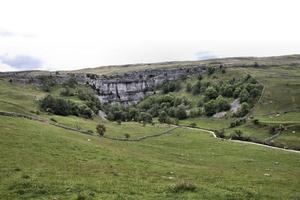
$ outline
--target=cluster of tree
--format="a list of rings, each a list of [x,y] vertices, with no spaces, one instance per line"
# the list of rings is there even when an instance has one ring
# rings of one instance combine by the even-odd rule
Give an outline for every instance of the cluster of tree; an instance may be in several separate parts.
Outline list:
[[[66,85],[63,89],[60,94],[62,96],[76,96],[86,104],[94,113],[99,113],[97,112],[101,109],[101,105],[100,101],[95,95],[89,88],[83,89],[77,88],[73,87],[75,88],[70,87],[70,85]]]
[[[204,111],[207,116],[211,116],[218,112],[224,111],[228,111],[231,107],[229,103],[223,96],[219,95],[216,99],[212,99],[205,103],[204,106]]]
[[[262,87],[254,78],[249,75],[240,79],[233,78],[229,81],[225,81],[213,82],[205,80],[202,80],[202,78],[198,78],[197,82],[193,85],[191,83],[187,83],[186,90],[194,95],[201,95],[205,97],[199,101],[198,106],[200,107],[204,106],[204,112],[207,116],[211,116],[217,112],[224,111],[230,109],[230,105],[224,97],[229,98],[239,98],[242,105],[241,110],[240,108],[239,112],[235,115],[240,117],[245,116],[253,105],[255,101],[261,93]]]
[[[170,92],[178,91],[182,88],[181,87],[180,81],[176,80],[178,81],[169,81],[162,84],[159,88],[160,89],[161,89],[164,94],[166,94]]]
[[[65,116],[70,115],[82,116],[86,118],[90,118],[92,117],[94,113],[93,110],[86,105],[84,104],[80,104],[73,102],[75,101],[68,100],[61,98],[57,98],[50,95],[48,95],[40,101],[40,105],[42,109],[46,111],[54,114],[61,115]]]

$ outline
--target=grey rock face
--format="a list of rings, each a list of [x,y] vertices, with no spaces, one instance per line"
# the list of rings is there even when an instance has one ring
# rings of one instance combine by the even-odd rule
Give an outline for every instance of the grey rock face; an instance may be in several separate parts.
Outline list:
[[[43,79],[50,78],[58,84],[62,84],[67,81],[73,76],[79,84],[88,84],[96,91],[101,102],[119,102],[126,105],[137,103],[146,96],[153,94],[156,87],[167,81],[176,80],[191,75],[203,74],[206,70],[206,66],[202,66],[197,66],[186,68],[164,69],[158,69],[139,71],[118,75],[104,76],[100,76],[93,74],[73,74],[49,72],[18,72],[0,73],[0,77],[8,78],[11,82],[28,83],[39,85],[43,84]]]
[[[103,102],[119,102],[123,104],[129,104],[136,103],[145,97],[154,93],[154,88],[162,84],[167,81],[175,80],[191,75],[201,74],[205,72],[205,66],[198,66],[191,68],[167,69],[169,70],[164,69],[148,70],[129,73],[107,77],[102,76],[97,78],[88,78],[86,82],[94,88],[98,92],[100,100]]]

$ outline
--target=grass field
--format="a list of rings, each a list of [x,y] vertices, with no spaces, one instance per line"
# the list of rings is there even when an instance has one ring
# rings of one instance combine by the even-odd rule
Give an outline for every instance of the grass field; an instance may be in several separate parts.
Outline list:
[[[156,123],[152,125],[144,125],[134,122],[123,122],[119,125],[115,122],[104,121],[98,117],[91,119],[86,119],[74,116],[65,116],[50,115],[41,111],[36,115],[39,109],[38,100],[47,94],[38,88],[28,85],[10,83],[6,80],[0,80],[0,111],[6,111],[23,113],[58,122],[67,126],[83,130],[92,130],[93,134],[88,135],[70,131],[44,123],[25,119],[0,116],[0,199],[160,199],[300,199],[300,154],[249,144],[239,143],[232,141],[215,139],[210,133],[184,128],[178,128],[165,135],[136,142],[111,140],[96,136],[96,124],[103,123],[107,127],[106,135],[111,137],[124,138],[127,133],[132,139],[148,135],[153,135],[171,129],[168,125]],[[202,117],[180,120],[179,125],[189,126],[193,122],[198,127],[210,129],[225,129],[225,134],[229,134],[237,130],[241,130],[245,136],[249,136],[264,140],[272,136],[269,132],[268,126],[283,124],[289,127],[272,141],[290,147],[300,147],[300,117],[299,113],[300,97],[300,66],[282,66],[257,68],[251,67],[236,67],[227,69],[226,75],[217,78],[228,79],[234,76],[238,77],[245,73],[249,73],[262,83],[265,88],[262,98],[250,115],[246,123],[234,128],[228,128],[235,118],[224,118],[218,119]],[[51,94],[55,96],[59,95],[61,88],[54,88]],[[251,119],[259,119],[261,125],[253,125]],[[190,95],[182,91],[176,95]],[[70,97],[75,101],[80,101],[75,97]],[[192,98],[196,101],[196,97],[186,96]],[[250,63],[249,59],[244,61]]]
[[[68,131],[55,127],[24,119],[18,119],[6,117],[0,117],[0,135],[1,157],[0,186],[1,199],[75,199],[82,196],[88,199],[295,199],[299,198],[300,154],[285,152],[247,144],[240,144],[228,141],[217,140],[207,133],[184,129],[176,129],[172,134],[139,142],[118,142]],[[176,192],[172,190],[172,186],[181,183],[189,183],[197,188],[192,192]]]

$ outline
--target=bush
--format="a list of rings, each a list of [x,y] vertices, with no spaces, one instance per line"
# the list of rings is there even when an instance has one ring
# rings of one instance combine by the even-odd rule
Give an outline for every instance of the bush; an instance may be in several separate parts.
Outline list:
[[[165,111],[161,111],[163,112],[160,112],[158,119],[159,122],[162,123],[166,123],[166,121],[168,117],[167,113]]]
[[[216,69],[213,67],[208,67],[208,75],[212,75],[215,71]]]
[[[241,107],[238,111],[236,115],[240,117],[243,117],[249,113],[250,109],[250,107],[248,103],[245,102],[241,104]]]
[[[191,125],[189,126],[194,128],[198,125],[194,122],[190,124]]]
[[[273,135],[274,135],[278,132],[277,131],[276,127],[272,126],[270,126],[269,129],[269,133]]]
[[[216,105],[215,100],[210,100],[210,101],[204,104],[204,109],[205,113],[207,116],[211,116],[215,114],[216,112]]]
[[[187,83],[186,87],[186,91],[189,92],[193,91],[192,90],[192,88],[191,83]]]
[[[180,182],[182,183],[177,183],[173,185],[172,184],[169,188],[169,191],[175,193],[188,192],[186,191],[193,192],[197,189],[196,185],[195,185],[192,183],[184,182]]]
[[[181,119],[186,119],[187,118],[187,114],[185,109],[184,106],[179,106],[176,110],[176,114],[175,112],[176,118],[180,120]]]
[[[215,133],[216,137],[221,138],[225,138],[225,133],[224,129],[220,129],[222,130],[216,130]]]
[[[255,119],[252,121],[254,125],[259,125],[260,123],[258,119]]]
[[[98,124],[96,128],[97,132],[99,135],[100,136],[104,136],[104,135],[106,131],[106,127],[102,124]]]
[[[238,140],[242,139],[242,134],[243,134],[241,130],[235,130],[235,132],[230,135],[230,138],[233,139],[238,139]]]
[[[230,109],[231,107],[228,101],[220,95],[220,97],[219,95],[215,102],[216,104],[216,106],[217,112],[226,111]]]
[[[205,95],[210,99],[215,99],[218,95],[218,93],[214,87],[210,86],[205,90]]]
[[[192,94],[195,95],[197,95],[201,93],[201,85],[202,85],[200,81],[197,81],[196,84],[193,85],[191,91],[192,89]]]
[[[126,133],[124,135],[126,139],[130,138],[130,134]]]
[[[151,114],[145,112],[141,112],[139,116],[139,121],[143,122],[144,126],[146,123],[152,123],[152,118]]]
[[[245,89],[244,89],[240,92],[239,96],[240,100],[240,102],[247,102],[248,101],[250,96],[248,91]]]
[[[164,94],[166,94],[170,92],[179,91],[181,89],[181,85],[179,81],[170,81],[172,82],[167,82],[162,85],[161,87]]]
[[[194,108],[190,110],[189,117],[193,117],[191,118],[196,117],[197,117],[201,115],[202,114],[201,109],[195,108]]]

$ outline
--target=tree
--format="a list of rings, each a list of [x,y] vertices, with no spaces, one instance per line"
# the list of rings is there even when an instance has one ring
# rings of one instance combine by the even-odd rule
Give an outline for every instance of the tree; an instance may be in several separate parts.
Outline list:
[[[139,116],[139,121],[142,121],[144,125],[147,123],[152,123],[152,118],[151,114],[145,112],[141,112]]]
[[[240,93],[239,98],[240,96],[240,102],[247,102],[249,98],[249,92],[245,89],[243,89]]]
[[[186,119],[187,118],[187,114],[185,109],[184,106],[179,106],[176,110],[176,114],[175,112],[176,118],[181,119]]]
[[[210,100],[210,101],[204,104],[204,107],[205,113],[207,116],[211,116],[215,114],[216,112],[216,105],[215,100]]]
[[[202,85],[200,81],[197,81],[195,85],[192,86],[192,93],[193,95],[197,95],[201,93],[201,85]]]
[[[97,134],[98,132],[99,136],[104,136],[104,134],[106,131],[106,127],[102,124],[98,124],[96,128],[97,130]]]
[[[166,121],[168,117],[167,113],[165,111],[161,111],[163,112],[160,112],[158,119],[159,122],[162,123],[166,123]]]
[[[250,107],[248,103],[244,102],[241,104],[241,107],[238,112],[238,114],[237,112],[238,116],[242,117],[246,115],[250,110]]]
[[[222,111],[226,111],[230,109],[231,106],[230,105],[228,101],[220,95],[219,95],[216,100],[215,102],[216,104],[216,108],[218,112]]]
[[[240,94],[241,90],[241,89],[242,88],[239,87],[235,88],[235,89],[233,93],[233,97],[235,98],[238,98]]]
[[[218,95],[218,93],[214,87],[210,86],[206,89],[205,94],[209,99],[215,99]]]
[[[213,67],[209,67],[208,70],[208,75],[212,75],[215,71],[215,68]]]
[[[234,96],[233,95],[233,90],[234,90],[233,86],[232,86],[228,84],[227,83],[224,87],[224,89],[222,93],[223,93],[223,96],[230,97]]]
[[[186,87],[186,91],[189,92],[193,91],[192,90],[192,88],[191,83],[187,83]]]

